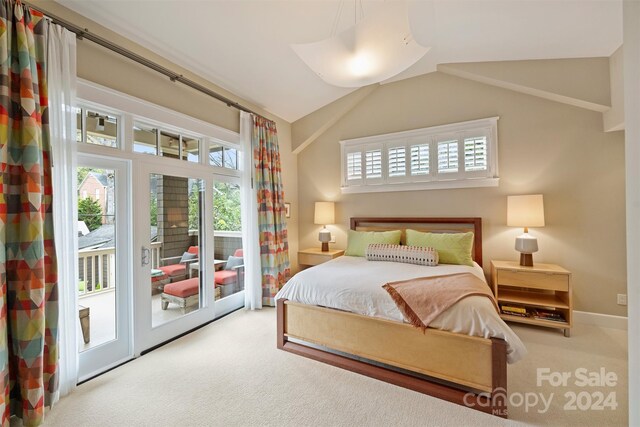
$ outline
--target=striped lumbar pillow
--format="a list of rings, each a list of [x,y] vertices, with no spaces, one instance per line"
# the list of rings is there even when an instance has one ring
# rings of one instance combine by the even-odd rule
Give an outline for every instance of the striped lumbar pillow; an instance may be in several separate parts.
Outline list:
[[[386,244],[369,244],[366,251],[366,258],[370,261],[385,261],[406,263],[429,266],[438,266],[439,258],[437,250],[427,247],[410,246]]]

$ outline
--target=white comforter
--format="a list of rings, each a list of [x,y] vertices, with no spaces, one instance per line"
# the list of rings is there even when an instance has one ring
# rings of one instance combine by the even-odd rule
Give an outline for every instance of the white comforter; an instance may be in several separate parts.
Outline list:
[[[442,265],[431,267],[400,263],[368,261],[362,257],[342,256],[326,263],[304,270],[294,276],[276,295],[276,299],[285,298],[294,302],[343,310],[363,315],[404,322],[403,316],[387,292],[381,287],[388,282],[438,275],[470,272],[485,281],[482,268],[476,264],[472,267],[456,265]],[[509,363],[513,363],[521,359],[527,351],[520,339],[500,318],[490,300],[480,296],[470,296],[460,301],[440,315],[431,323],[430,327],[474,336],[502,338],[507,342],[507,358]]]

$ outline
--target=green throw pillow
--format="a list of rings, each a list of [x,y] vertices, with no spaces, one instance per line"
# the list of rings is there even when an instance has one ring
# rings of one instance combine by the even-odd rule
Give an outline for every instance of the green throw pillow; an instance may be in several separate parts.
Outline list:
[[[348,235],[347,250],[346,248],[345,255],[350,256],[357,256],[364,257],[367,248],[369,244],[379,243],[386,244],[400,244],[401,234],[402,234],[400,230],[377,232],[370,232],[349,230]]]
[[[409,246],[432,247],[438,251],[439,259],[439,263],[444,264],[452,264],[473,266],[472,252],[474,241],[474,232],[460,233],[439,233],[421,232],[414,230],[406,229],[406,244]]]

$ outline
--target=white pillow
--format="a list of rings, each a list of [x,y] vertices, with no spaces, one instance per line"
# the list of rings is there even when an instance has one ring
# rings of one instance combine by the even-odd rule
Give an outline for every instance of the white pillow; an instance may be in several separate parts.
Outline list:
[[[434,248],[424,247],[399,245],[385,244],[371,244],[367,246],[366,255],[368,261],[385,261],[406,263],[429,266],[437,266],[439,261],[438,252]]]

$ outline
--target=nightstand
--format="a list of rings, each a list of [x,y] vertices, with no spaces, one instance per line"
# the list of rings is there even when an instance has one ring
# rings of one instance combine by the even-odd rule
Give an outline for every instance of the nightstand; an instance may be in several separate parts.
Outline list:
[[[298,251],[298,264],[306,266],[311,266],[318,265],[343,255],[345,250],[335,250],[323,251],[319,248],[310,248]]]
[[[564,335],[569,338],[572,325],[572,295],[571,272],[557,265],[538,263],[531,267],[520,266],[518,262],[506,261],[491,261],[491,267],[492,285],[494,294],[501,309],[501,318],[506,321],[517,322],[560,329],[564,329]],[[512,308],[510,314],[505,313],[505,307]],[[527,311],[523,314],[516,313],[520,311]]]

